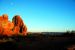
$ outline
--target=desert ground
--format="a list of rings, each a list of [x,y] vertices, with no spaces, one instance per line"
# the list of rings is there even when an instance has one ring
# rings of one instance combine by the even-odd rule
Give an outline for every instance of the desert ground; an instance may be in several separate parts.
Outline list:
[[[26,35],[28,36],[23,36],[21,35],[8,37],[6,36],[0,36],[0,50],[9,49],[13,49],[18,50],[16,49],[23,50],[74,50],[75,46],[75,32],[70,33],[66,32],[67,33],[63,32],[65,33],[61,32],[63,33],[58,32],[60,33],[56,32],[54,34],[50,32],[34,33],[30,32]]]

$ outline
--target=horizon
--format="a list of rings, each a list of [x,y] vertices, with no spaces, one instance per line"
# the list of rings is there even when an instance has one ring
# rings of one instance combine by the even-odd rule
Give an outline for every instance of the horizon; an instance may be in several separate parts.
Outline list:
[[[27,26],[28,30],[28,32],[63,32],[75,30],[75,21],[74,23],[75,19],[75,1],[73,0],[6,0],[8,1],[4,0],[0,0],[0,16],[4,14],[7,14],[9,18],[10,21],[12,21],[12,18],[16,15],[20,15],[23,20],[24,24]]]

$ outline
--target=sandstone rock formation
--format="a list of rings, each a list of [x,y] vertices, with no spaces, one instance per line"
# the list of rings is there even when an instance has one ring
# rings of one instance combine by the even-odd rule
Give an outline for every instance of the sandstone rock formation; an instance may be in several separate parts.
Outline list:
[[[28,34],[27,33],[27,29],[26,25],[24,25],[23,21],[19,15],[17,15],[13,17],[12,22],[13,24],[14,22],[14,32],[17,33],[22,33],[24,35]]]
[[[0,16],[0,34],[3,35],[11,36],[13,33],[12,34],[13,31],[12,30],[14,26],[14,24],[12,22],[8,21],[8,15],[4,14],[5,15]]]
[[[27,28],[24,24],[22,18],[21,20],[20,16],[17,16],[13,17],[12,22],[8,20],[8,16],[9,15],[5,14],[1,16],[0,17],[0,35],[5,35],[9,36],[21,34],[26,35],[27,33]]]

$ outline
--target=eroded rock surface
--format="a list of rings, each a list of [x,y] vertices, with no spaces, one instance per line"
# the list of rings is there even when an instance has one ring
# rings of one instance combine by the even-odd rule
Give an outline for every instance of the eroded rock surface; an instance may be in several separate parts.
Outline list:
[[[14,22],[14,31],[18,30],[17,31],[16,34],[18,32],[24,34],[22,35],[26,35],[27,29],[27,28],[23,21],[19,15],[17,15],[13,17],[12,22],[13,24]]]
[[[5,35],[9,36],[21,34],[26,35],[27,33],[27,28],[24,24],[23,21],[20,16],[14,16],[12,20],[12,22],[8,20],[8,16],[9,15],[5,14],[1,16],[0,17],[0,35]]]

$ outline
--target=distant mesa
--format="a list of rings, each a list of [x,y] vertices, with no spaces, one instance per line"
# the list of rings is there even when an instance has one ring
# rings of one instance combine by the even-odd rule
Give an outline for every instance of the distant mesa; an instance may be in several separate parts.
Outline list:
[[[22,35],[27,35],[27,28],[23,21],[19,15],[14,16],[12,20],[12,22],[8,20],[8,16],[9,15],[5,14],[1,16],[0,17],[0,35],[5,35],[9,36],[21,34]]]

